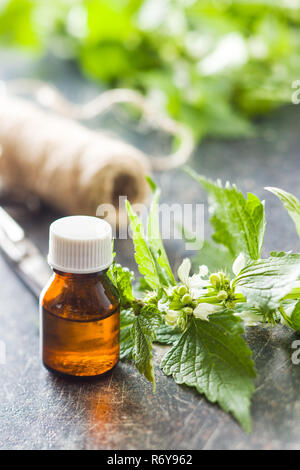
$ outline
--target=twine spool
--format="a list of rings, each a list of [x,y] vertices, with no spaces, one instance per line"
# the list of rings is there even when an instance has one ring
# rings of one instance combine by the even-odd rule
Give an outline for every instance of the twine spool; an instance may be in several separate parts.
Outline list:
[[[148,193],[148,187],[144,175],[149,174],[151,164],[156,169],[174,168],[187,160],[193,148],[193,139],[185,127],[164,116],[156,115],[157,124],[174,135],[181,135],[182,143],[178,151],[168,157],[156,157],[150,158],[132,145],[98,131],[92,131],[73,119],[89,119],[105,112],[108,107],[118,102],[132,102],[150,117],[156,114],[144,97],[131,90],[110,90],[104,93],[91,102],[81,106],[70,103],[53,87],[41,82],[23,80],[10,83],[9,91],[17,92],[32,92],[38,101],[60,114],[47,111],[32,103],[7,92],[7,86],[2,81],[2,87],[5,92],[1,94],[0,111],[0,145],[1,149],[0,174],[6,188],[10,189],[14,192],[34,194],[47,203],[66,213],[95,215],[99,204],[110,204],[114,207],[119,217],[119,224],[125,219],[125,205],[119,206],[119,196],[126,196],[132,204],[144,202]],[[106,215],[110,222],[117,222]]]

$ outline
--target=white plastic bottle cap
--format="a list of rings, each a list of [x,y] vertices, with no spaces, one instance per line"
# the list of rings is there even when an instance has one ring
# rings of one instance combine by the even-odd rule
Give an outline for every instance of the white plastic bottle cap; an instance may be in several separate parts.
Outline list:
[[[82,274],[87,273],[91,273],[103,270],[107,268],[111,265],[113,259],[112,248],[112,230],[110,225],[105,221],[96,217],[84,216],[69,216],[57,220],[50,225],[48,263],[55,269],[65,272]]]

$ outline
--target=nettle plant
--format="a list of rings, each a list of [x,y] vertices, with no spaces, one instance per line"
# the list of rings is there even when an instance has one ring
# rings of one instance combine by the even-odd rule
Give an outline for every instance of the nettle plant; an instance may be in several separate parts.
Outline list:
[[[159,190],[150,179],[149,183],[154,193],[147,223],[147,235],[145,235],[142,222],[129,203],[127,205],[135,250],[135,258],[141,277],[137,294],[133,289],[134,273],[116,263],[111,267],[110,275],[120,294],[121,312],[121,360],[133,360],[139,372],[155,385],[152,349],[153,341],[170,346],[162,360],[160,367],[165,374],[173,377],[176,383],[193,387],[210,401],[218,403],[226,412],[230,412],[247,432],[251,432],[250,400],[254,390],[255,367],[251,352],[244,338],[244,326],[262,324],[283,324],[300,331],[300,254],[272,252],[268,259],[260,259],[265,230],[265,204],[250,192],[245,198],[235,185],[216,183],[188,170],[207,192],[213,229],[212,240],[206,242],[196,258],[200,263],[191,276],[192,265],[189,259],[184,259],[178,270],[176,278],[171,269],[159,232]],[[300,202],[291,195],[275,188],[268,188],[281,198],[300,229]],[[205,264],[200,259],[208,260]]]

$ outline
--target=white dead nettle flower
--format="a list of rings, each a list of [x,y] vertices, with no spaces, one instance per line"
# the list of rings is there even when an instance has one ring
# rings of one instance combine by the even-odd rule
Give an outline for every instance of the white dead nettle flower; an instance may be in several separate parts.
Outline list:
[[[191,261],[187,258],[185,258],[182,262],[177,271],[178,277],[183,284],[187,285],[189,275],[191,267]]]
[[[199,304],[198,304],[193,313],[195,317],[199,319],[208,321],[208,316],[222,309],[221,305],[216,305],[208,303],[201,303]]]
[[[241,271],[246,267],[247,263],[244,253],[240,253],[238,257],[234,261],[232,269],[235,276],[238,276]]]
[[[263,315],[258,314],[260,313],[251,312],[250,310],[246,310],[243,312],[236,313],[233,315],[237,316],[243,320],[245,326],[255,326],[262,322],[263,320]]]
[[[182,263],[178,269],[178,277],[183,284],[188,288],[193,298],[196,298],[207,291],[205,288],[210,284],[208,280],[202,278],[208,275],[208,270],[207,266],[203,265],[199,267],[199,273],[189,276],[191,269],[191,262],[189,258],[185,258]]]

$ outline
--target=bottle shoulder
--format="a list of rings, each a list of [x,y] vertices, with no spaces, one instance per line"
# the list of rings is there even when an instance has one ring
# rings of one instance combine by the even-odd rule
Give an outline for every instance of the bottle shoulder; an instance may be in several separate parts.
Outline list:
[[[40,302],[41,308],[46,310],[54,315],[65,318],[82,321],[85,321],[104,318],[111,315],[119,310],[119,300],[117,290],[109,278],[106,274],[99,276],[84,278],[84,275],[79,279],[71,277],[70,278],[54,274],[46,285],[41,294]]]

